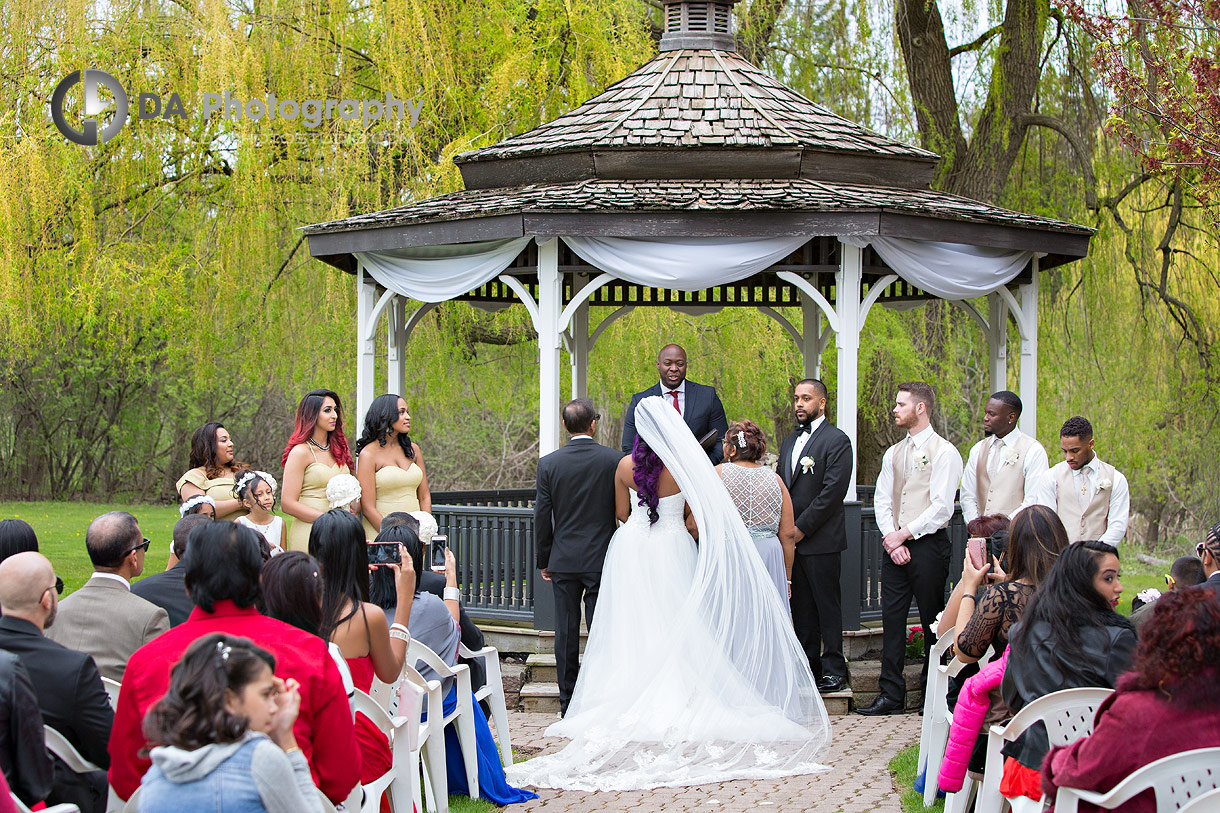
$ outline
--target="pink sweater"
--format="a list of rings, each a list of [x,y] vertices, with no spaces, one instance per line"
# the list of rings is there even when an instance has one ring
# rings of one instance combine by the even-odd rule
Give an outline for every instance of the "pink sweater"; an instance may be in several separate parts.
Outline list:
[[[966,681],[959,695],[943,760],[940,769],[938,782],[940,789],[946,792],[960,792],[973,751],[975,743],[990,706],[989,692],[1000,685],[1006,668],[1009,652],[1007,647],[1000,657],[980,669],[978,673]]]

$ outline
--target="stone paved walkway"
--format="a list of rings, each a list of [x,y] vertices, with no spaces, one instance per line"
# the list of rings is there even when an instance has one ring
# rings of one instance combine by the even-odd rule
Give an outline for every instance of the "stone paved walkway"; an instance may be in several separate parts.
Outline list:
[[[898,751],[918,741],[921,717],[914,714],[873,718],[853,714],[832,717],[833,739],[827,762],[832,771],[780,780],[738,781],[682,788],[664,788],[646,791],[600,792],[595,793],[541,789],[537,800],[511,807],[514,813],[533,811],[628,811],[646,813],[653,811],[697,811],[703,812],[753,810],[792,813],[807,811],[854,813],[902,813],[886,764]],[[537,753],[547,753],[560,749],[567,740],[545,737],[543,731],[555,719],[554,715],[519,712],[509,712],[514,748],[540,749]]]

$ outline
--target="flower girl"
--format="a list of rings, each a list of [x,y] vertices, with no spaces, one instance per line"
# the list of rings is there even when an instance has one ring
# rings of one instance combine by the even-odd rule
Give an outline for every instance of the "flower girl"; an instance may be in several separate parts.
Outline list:
[[[272,514],[277,486],[276,480],[268,473],[261,471],[247,471],[237,479],[234,489],[234,495],[248,512],[247,516],[238,517],[236,521],[254,530],[263,536],[271,547],[272,556],[284,552],[287,541],[287,533],[282,517]]]

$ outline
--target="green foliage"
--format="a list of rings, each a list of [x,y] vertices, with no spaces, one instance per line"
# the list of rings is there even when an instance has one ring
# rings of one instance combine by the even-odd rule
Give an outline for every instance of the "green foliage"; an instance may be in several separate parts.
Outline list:
[[[936,799],[931,807],[924,808],[922,794],[915,792],[913,785],[917,775],[919,745],[915,744],[907,747],[894,756],[887,766],[894,783],[900,794],[900,803],[904,813],[925,813],[925,811],[944,811],[944,800],[940,798]]]

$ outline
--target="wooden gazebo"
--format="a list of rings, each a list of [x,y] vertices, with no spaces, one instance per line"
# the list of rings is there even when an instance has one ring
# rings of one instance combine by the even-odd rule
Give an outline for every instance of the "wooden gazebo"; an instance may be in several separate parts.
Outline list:
[[[376,394],[374,340],[382,316],[387,316],[389,371],[384,391],[404,391],[404,347],[415,325],[444,301],[466,301],[491,309],[519,302],[527,307],[538,335],[540,454],[557,448],[562,346],[570,351],[573,394],[585,395],[587,356],[608,324],[637,307],[660,306],[696,313],[727,307],[754,307],[779,322],[804,353],[806,375],[817,375],[820,356],[832,334],[837,338],[837,424],[856,442],[857,359],[861,332],[873,304],[942,298],[967,311],[989,338],[992,389],[1006,389],[1007,323],[1011,316],[1019,331],[1023,430],[1036,430],[1038,272],[1086,256],[1092,230],[935,191],[929,187],[938,156],[871,131],[804,98],[736,54],[730,27],[733,0],[665,0],[666,27],[657,57],[568,114],[494,145],[457,156],[466,190],[402,207],[305,227],[312,255],[355,276],[358,291],[357,420]],[[439,521],[469,531],[471,558],[502,563],[471,580],[493,592],[465,596],[472,612],[490,617],[528,618],[545,628],[546,590],[535,613],[530,509],[501,502],[502,508],[454,507]],[[876,614],[880,548],[870,509],[856,501],[854,474],[847,500],[861,534],[843,562],[845,624]],[[616,308],[590,332],[590,305]],[[492,538],[511,538],[512,555],[492,551]],[[795,325],[777,309],[798,307],[803,318]],[[986,314],[969,301],[984,297]]]

